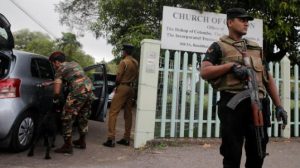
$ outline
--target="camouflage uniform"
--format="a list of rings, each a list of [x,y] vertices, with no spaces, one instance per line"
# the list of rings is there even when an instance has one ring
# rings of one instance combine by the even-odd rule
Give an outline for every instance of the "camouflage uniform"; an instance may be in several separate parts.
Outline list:
[[[88,131],[88,119],[90,115],[91,105],[92,101],[95,97],[92,91],[94,88],[90,79],[85,75],[83,70],[79,64],[75,62],[65,62],[56,70],[55,80],[59,79],[63,81],[63,82],[67,87],[69,92],[67,96],[66,101],[62,115],[62,120],[63,134],[64,138],[71,137],[72,135],[72,126],[75,120],[78,120],[78,128],[80,135],[85,135]]]

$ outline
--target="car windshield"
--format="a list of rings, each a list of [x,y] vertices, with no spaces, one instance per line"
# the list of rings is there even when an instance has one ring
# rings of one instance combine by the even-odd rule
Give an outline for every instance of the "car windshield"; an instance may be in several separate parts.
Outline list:
[[[7,49],[8,43],[8,36],[7,31],[3,28],[0,27],[0,49]]]

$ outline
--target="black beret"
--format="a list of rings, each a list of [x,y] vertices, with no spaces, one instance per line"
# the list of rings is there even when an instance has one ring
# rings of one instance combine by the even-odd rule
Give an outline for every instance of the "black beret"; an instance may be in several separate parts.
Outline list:
[[[122,50],[131,52],[132,50],[133,52],[134,46],[130,44],[123,44]]]
[[[228,9],[226,12],[227,16],[227,19],[240,18],[245,18],[249,20],[253,20],[254,18],[249,15],[246,11],[245,9],[241,8],[230,8],[232,9]]]

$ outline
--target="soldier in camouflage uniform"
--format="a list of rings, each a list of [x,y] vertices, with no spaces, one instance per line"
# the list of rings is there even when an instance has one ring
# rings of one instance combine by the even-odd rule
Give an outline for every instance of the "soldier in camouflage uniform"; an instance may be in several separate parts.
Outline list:
[[[74,146],[85,150],[86,146],[85,137],[88,131],[88,118],[90,114],[91,106],[92,101],[95,97],[93,93],[93,86],[91,81],[85,74],[82,68],[78,63],[74,62],[65,62],[65,56],[62,52],[56,51],[50,55],[49,59],[51,62],[56,72],[54,82],[54,98],[53,102],[55,108],[55,104],[59,102],[58,98],[61,93],[61,89],[63,85],[67,87],[68,93],[66,96],[66,102],[63,109],[62,114],[62,125],[64,141],[64,145],[60,148],[56,149],[55,152],[60,153],[66,153],[71,154],[73,153],[72,142],[72,126],[75,120],[79,121],[78,122],[78,130],[81,137],[77,140],[73,141]]]

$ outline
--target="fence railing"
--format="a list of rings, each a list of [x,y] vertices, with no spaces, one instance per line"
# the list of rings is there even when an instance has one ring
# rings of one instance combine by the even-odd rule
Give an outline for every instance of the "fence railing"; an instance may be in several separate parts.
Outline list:
[[[216,103],[219,98],[219,93],[214,90],[208,83],[201,78],[198,69],[198,65],[202,62],[197,62],[197,57],[199,61],[203,59],[203,55],[177,51],[171,51],[167,50],[160,59],[157,102],[156,114],[155,137],[219,137],[219,131],[220,123],[217,114],[217,108]],[[291,105],[291,110],[290,121],[291,131],[290,135],[295,136],[299,136],[299,73],[299,69],[297,65],[291,68],[294,70],[292,74],[283,74],[292,76],[293,80],[287,81],[291,87],[291,94],[293,97],[289,100]],[[283,84],[281,76],[281,67],[279,63],[270,63],[269,68],[271,73],[273,75],[280,94],[280,89]],[[271,118],[272,125],[268,131],[268,135],[275,137],[281,136],[280,124],[282,124],[275,119],[274,113],[272,113]],[[271,102],[270,108],[273,112],[274,107]]]

